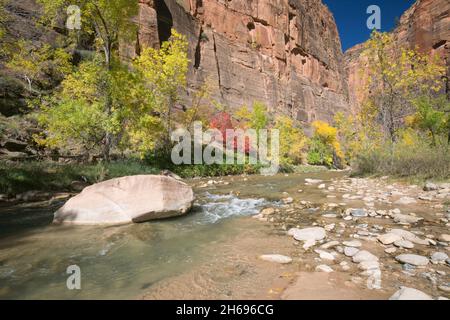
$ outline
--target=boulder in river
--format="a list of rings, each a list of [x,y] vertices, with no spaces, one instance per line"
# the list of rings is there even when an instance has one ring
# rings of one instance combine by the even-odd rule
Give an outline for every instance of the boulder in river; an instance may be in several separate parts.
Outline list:
[[[113,179],[89,186],[76,196],[72,198],[54,214],[54,223],[67,223],[84,225],[137,223],[146,221],[183,215],[191,209],[194,201],[194,194],[192,188],[183,182],[167,176],[145,175],[139,175]]]

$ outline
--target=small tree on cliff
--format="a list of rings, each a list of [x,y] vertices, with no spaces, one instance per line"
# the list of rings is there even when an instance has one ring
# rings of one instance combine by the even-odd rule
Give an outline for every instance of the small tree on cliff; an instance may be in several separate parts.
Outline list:
[[[42,5],[44,13],[44,19],[51,23],[56,22],[61,15],[65,16],[68,6],[75,5],[80,8],[81,27],[81,31],[74,31],[94,35],[96,39],[95,43],[98,52],[103,54],[104,58],[101,62],[101,66],[106,72],[102,73],[103,78],[99,80],[102,85],[98,89],[98,93],[104,97],[103,102],[103,107],[104,111],[108,117],[112,115],[113,111],[113,105],[111,77],[110,73],[115,68],[115,64],[119,64],[118,59],[118,46],[119,38],[123,38],[135,35],[136,25],[132,22],[132,18],[138,13],[138,1],[116,0],[112,1],[106,0],[37,0],[38,3]],[[104,161],[109,161],[110,153],[113,142],[113,132],[107,131],[101,142]]]
[[[402,126],[405,116],[412,112],[411,100],[421,95],[427,95],[438,92],[442,87],[443,83],[442,78],[446,69],[438,61],[438,57],[433,57],[420,53],[417,49],[399,48],[392,34],[374,31],[370,39],[365,45],[363,56],[367,58],[368,66],[365,70],[368,74],[367,90],[369,94],[370,105],[376,108],[378,119],[386,136],[392,141],[396,141],[397,131]]]

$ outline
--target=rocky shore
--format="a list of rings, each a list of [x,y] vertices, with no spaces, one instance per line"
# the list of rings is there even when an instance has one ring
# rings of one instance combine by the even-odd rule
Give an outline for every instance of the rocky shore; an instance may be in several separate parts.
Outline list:
[[[320,273],[343,274],[347,275],[346,285],[356,285],[361,288],[379,291],[392,300],[413,299],[448,299],[450,295],[449,259],[450,239],[450,184],[442,184],[428,183],[424,186],[391,183],[387,177],[377,179],[347,178],[324,181],[308,178],[295,194],[286,193],[279,206],[264,208],[255,218],[272,224],[291,241],[294,248],[292,256],[285,256],[274,253],[268,253],[260,258],[273,263],[285,264],[290,263],[297,264],[300,272]],[[309,201],[308,194],[303,192],[304,187],[317,188],[326,200],[320,203]],[[290,299],[298,297],[300,292],[295,293],[295,286],[288,290]]]

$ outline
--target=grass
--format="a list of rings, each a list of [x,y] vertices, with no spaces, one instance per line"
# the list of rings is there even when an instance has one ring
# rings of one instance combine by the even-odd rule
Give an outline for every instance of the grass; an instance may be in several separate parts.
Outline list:
[[[412,146],[398,145],[393,148],[388,147],[380,148],[362,153],[356,158],[352,166],[354,170],[352,174],[367,176],[367,175],[384,176],[388,175],[397,178],[403,179],[409,182],[421,182],[431,180],[437,182],[450,180],[450,148],[446,145],[433,147],[425,144]]]
[[[106,180],[119,177],[142,174],[159,174],[163,169],[167,169],[175,173],[183,178],[204,177],[214,177],[231,175],[250,174],[259,174],[260,165],[216,165],[183,165],[177,166],[173,165],[161,164],[163,161],[155,161],[151,162],[134,159],[111,162],[107,164],[87,164],[61,163],[46,161],[8,162],[0,161],[0,193],[10,195],[10,196],[32,190],[37,191],[55,192],[74,191],[71,186],[74,181],[83,181],[89,184],[93,184]],[[325,167],[311,166],[295,166],[290,167],[282,167],[280,172],[301,173],[312,173],[327,170]]]

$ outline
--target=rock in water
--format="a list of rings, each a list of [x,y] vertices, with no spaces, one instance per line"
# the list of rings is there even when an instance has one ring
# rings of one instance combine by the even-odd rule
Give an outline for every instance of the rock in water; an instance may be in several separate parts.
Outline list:
[[[423,256],[412,254],[403,254],[396,257],[396,260],[402,263],[405,263],[410,264],[416,266],[425,266],[429,263],[429,259]]]
[[[260,259],[265,261],[283,264],[288,264],[292,262],[292,258],[290,258],[290,257],[277,254],[272,254],[268,255],[262,255],[259,257]]]
[[[71,199],[54,214],[54,223],[67,223],[85,225],[110,224],[124,224],[178,216],[187,213],[192,207],[194,200],[194,194],[192,188],[183,182],[167,176],[145,175],[138,175],[109,180],[87,187],[79,194]]]
[[[311,227],[313,228],[297,229],[291,229],[292,231],[293,238],[299,241],[316,241],[324,239],[326,236],[326,232],[324,228],[318,227]]]
[[[402,288],[392,295],[389,299],[390,300],[433,300],[431,296],[428,295],[423,292],[413,288],[403,287]]]

